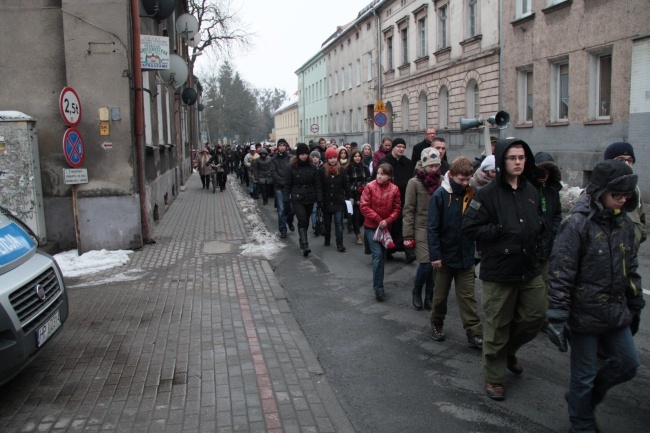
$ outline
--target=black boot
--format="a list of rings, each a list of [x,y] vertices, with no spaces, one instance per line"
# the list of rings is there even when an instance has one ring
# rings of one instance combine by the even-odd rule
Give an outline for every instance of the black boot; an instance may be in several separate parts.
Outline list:
[[[414,287],[412,291],[412,302],[415,309],[419,311],[423,309],[422,296],[422,288],[421,285],[418,289],[418,287]]]
[[[344,247],[342,239],[336,241],[337,251],[341,252],[345,252],[346,250],[346,248]]]
[[[432,310],[432,305],[433,289],[430,289],[426,288],[425,290],[424,309],[428,310]]]
[[[301,248],[303,252],[303,256],[306,258],[311,251],[309,248],[308,244],[307,229],[305,228],[299,228],[299,240]]]
[[[324,236],[324,246],[330,246],[330,234],[328,233],[327,232]]]

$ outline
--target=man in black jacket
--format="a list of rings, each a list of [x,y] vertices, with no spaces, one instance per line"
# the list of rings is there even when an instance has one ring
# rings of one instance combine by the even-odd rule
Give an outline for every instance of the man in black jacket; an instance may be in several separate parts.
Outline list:
[[[506,369],[517,376],[524,371],[516,356],[517,350],[536,336],[544,324],[547,305],[546,289],[540,273],[537,252],[543,227],[543,220],[539,213],[539,192],[531,182],[536,180],[536,168],[533,154],[526,142],[516,139],[507,139],[498,141],[495,150],[497,178],[477,192],[464,214],[462,231],[466,236],[480,243],[481,257],[480,278],[483,282],[482,304],[485,314],[483,352],[483,374],[486,381],[486,391],[489,397],[495,400],[503,400],[505,396],[504,384]]]
[[[290,162],[291,156],[287,150],[288,144],[284,138],[280,138],[277,143],[277,152],[273,157],[270,166],[271,176],[273,180],[275,199],[275,203],[277,208],[278,220],[278,225],[281,238],[285,238],[287,234],[287,226],[292,233],[295,229],[293,223],[293,210],[291,202],[285,202],[283,198],[283,193],[286,175],[290,169]]]
[[[420,161],[421,155],[423,150],[429,147],[432,147],[432,142],[436,135],[436,131],[434,127],[430,127],[425,130],[424,138],[421,142],[416,144],[413,149],[411,157],[411,161],[416,161],[414,162]]]

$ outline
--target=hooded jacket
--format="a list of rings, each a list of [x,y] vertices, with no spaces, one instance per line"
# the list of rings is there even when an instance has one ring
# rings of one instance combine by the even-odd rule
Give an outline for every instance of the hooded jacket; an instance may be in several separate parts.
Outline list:
[[[496,179],[477,192],[463,215],[462,232],[469,238],[480,243],[481,255],[480,279],[488,281],[503,282],[526,282],[540,274],[537,252],[541,243],[540,236],[543,230],[543,219],[539,214],[539,193],[529,179],[535,179],[536,168],[532,152],[526,143],[517,139],[498,140],[495,150],[495,156],[497,175]],[[518,184],[516,190],[509,184],[504,173],[506,151],[514,145],[521,145],[525,152],[526,160],[522,174],[518,178]]]
[[[540,196],[540,211],[545,223],[545,229],[542,235],[539,251],[539,260],[545,260],[549,259],[553,246],[554,240],[559,229],[562,218],[562,213],[560,197],[560,190],[562,189],[560,168],[555,164],[553,159],[550,154],[543,152],[538,152],[535,156],[535,160],[537,167],[544,169],[548,172],[548,177],[544,183],[538,183],[538,188]]]
[[[345,199],[350,196],[350,188],[347,173],[341,166],[339,162],[333,167],[337,167],[338,174],[334,174],[329,171],[331,166],[325,162],[322,167],[318,169],[321,176],[321,180],[323,199],[323,211],[329,213],[344,212],[346,209]]]
[[[590,183],[586,194],[579,199],[569,215],[562,223],[554,245],[549,273],[549,308],[548,317],[557,320],[568,320],[572,332],[596,334],[624,328],[631,323],[632,314],[637,314],[645,305],[641,284],[641,278],[637,271],[638,264],[636,248],[634,242],[634,225],[626,213],[634,210],[636,203],[633,196],[623,205],[622,212],[604,208],[598,198],[607,188]],[[619,184],[611,192],[628,191]],[[620,178],[624,183],[632,180],[631,169],[626,179]]]
[[[308,204],[319,203],[323,201],[321,182],[321,177],[316,167],[312,165],[309,158],[305,161],[300,160],[299,156],[295,156],[291,158],[290,166],[291,167],[285,178],[283,197],[284,202],[288,202],[300,204]]]
[[[282,190],[284,187],[285,178],[291,167],[290,166],[291,155],[287,150],[283,153],[277,153],[272,157],[270,169],[275,191],[276,190]]]
[[[419,178],[416,176],[409,180],[407,185],[402,215],[403,215],[403,229],[402,233],[404,238],[411,238],[415,240],[415,253],[418,263],[425,263],[430,262],[429,257],[427,234],[427,226],[429,207],[432,196]],[[420,161],[416,165],[416,171],[423,171]]]
[[[365,216],[364,226],[372,229],[376,229],[381,221],[386,220],[389,229],[398,218],[400,214],[401,206],[401,202],[399,190],[396,185],[389,181],[383,184],[379,184],[376,180],[367,184],[364,190],[361,198],[360,211]]]

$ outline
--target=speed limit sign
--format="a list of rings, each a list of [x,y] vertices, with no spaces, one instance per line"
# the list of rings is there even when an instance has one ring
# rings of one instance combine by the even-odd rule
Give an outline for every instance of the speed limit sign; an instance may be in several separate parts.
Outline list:
[[[71,127],[75,127],[81,122],[81,106],[79,98],[75,90],[70,87],[65,87],[60,94],[59,105],[60,111],[67,126]]]

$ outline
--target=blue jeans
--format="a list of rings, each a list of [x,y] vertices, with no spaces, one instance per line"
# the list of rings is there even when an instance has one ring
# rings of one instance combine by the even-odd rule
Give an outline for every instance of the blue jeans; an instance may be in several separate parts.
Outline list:
[[[372,257],[373,281],[373,288],[375,292],[383,291],[384,287],[383,283],[384,277],[384,266],[386,250],[381,243],[373,240],[373,237],[376,229],[364,228],[365,235],[369,245]]]
[[[434,288],[433,269],[431,263],[427,262],[428,263],[420,263],[416,271],[414,282],[414,286],[419,289],[425,286],[427,292],[432,292]]]
[[[257,199],[259,196],[259,192],[257,184],[253,183],[255,182],[250,181],[249,186],[249,192],[251,196],[255,199]]]
[[[343,238],[343,211],[338,211],[333,213],[323,212],[324,221],[325,227],[325,234],[326,238],[329,238],[331,233],[331,227],[332,217],[334,217],[335,232],[336,242],[342,242]]]
[[[635,375],[639,365],[639,361],[634,341],[630,329],[626,328],[602,334],[583,334],[573,333],[571,340],[571,374],[569,396],[569,412],[572,428],[575,432],[595,432],[594,408],[603,401],[607,391],[614,386],[632,379]],[[602,367],[598,370],[597,352],[599,341],[608,359]]]
[[[274,192],[278,218],[279,230],[280,233],[287,233],[287,228],[286,223],[293,223],[293,214],[292,207],[290,202],[284,202],[282,189],[276,189]]]

